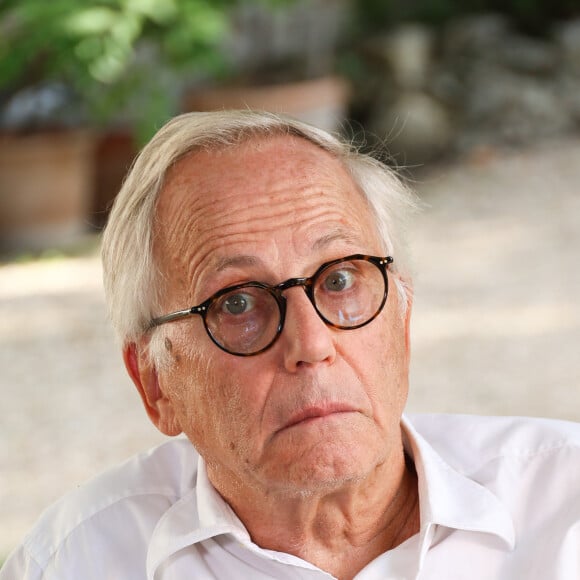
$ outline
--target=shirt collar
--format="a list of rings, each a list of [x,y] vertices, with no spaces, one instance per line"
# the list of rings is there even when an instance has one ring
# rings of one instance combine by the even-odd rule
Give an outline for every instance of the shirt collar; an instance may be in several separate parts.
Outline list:
[[[513,520],[508,510],[493,493],[467,476],[452,468],[415,429],[407,417],[403,416],[402,426],[406,452],[413,458],[418,475],[421,527],[422,532],[434,525],[444,526],[453,529],[492,534],[500,538],[513,550],[515,543],[515,534]]]
[[[232,509],[219,494],[210,482],[207,473],[206,465],[202,457],[198,455],[197,462],[197,474],[193,476],[196,481],[192,489],[171,506],[159,521],[155,529],[151,540],[147,558],[147,578],[153,578],[156,570],[162,562],[183,548],[222,534],[231,534],[243,542],[251,542],[250,537],[245,527]]]
[[[204,461],[200,456],[198,462],[196,493],[198,512],[198,524],[201,529],[225,530],[218,533],[233,533],[241,539],[250,541],[250,537],[245,527],[233,510],[212,485],[207,474],[207,469]]]

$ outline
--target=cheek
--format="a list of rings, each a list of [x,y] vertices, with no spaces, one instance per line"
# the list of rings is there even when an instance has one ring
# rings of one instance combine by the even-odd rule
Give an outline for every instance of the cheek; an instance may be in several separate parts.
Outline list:
[[[208,451],[217,447],[231,448],[238,445],[240,441],[255,437],[254,431],[260,424],[259,420],[263,403],[257,383],[257,379],[260,375],[248,361],[238,360],[210,345],[210,349],[195,349],[191,342],[178,344],[174,341],[172,352],[174,352],[172,369],[169,376],[170,394],[183,431],[200,451],[204,449]]]
[[[344,349],[344,357],[359,377],[372,404],[375,418],[382,424],[389,422],[393,419],[398,420],[407,398],[408,382],[408,355],[406,347],[404,322],[401,318],[393,319],[398,313],[391,314],[383,311],[383,315],[369,325],[365,333],[363,328],[359,336],[353,336]]]
[[[210,358],[195,348],[195,342],[182,335],[174,332],[170,339],[166,339],[167,352],[170,357],[169,365],[165,373],[166,394],[170,400],[183,432],[192,440],[196,439],[196,443],[214,426],[219,416],[212,415],[212,411],[223,406],[220,397],[221,390]]]

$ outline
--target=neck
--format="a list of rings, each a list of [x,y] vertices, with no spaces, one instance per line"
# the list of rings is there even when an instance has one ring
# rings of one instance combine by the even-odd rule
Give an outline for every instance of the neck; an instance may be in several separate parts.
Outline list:
[[[336,488],[292,494],[287,490],[280,492],[265,491],[251,487],[241,494],[238,486],[235,494],[229,494],[223,486],[216,486],[246,526],[254,542],[264,548],[294,554],[343,580],[351,578],[367,564],[381,554],[398,546],[419,531],[419,508],[417,478],[412,464],[407,466],[402,450],[396,460],[382,463],[368,477]],[[242,503],[235,498],[245,498]]]

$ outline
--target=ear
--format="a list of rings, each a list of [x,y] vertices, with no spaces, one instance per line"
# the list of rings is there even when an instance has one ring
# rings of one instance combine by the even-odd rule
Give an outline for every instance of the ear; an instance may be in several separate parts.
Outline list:
[[[162,389],[160,385],[158,373],[149,355],[146,342],[138,343],[126,343],[123,348],[123,358],[127,371],[138,391],[150,420],[163,433],[169,436],[179,435],[182,431],[176,415],[173,402]]]

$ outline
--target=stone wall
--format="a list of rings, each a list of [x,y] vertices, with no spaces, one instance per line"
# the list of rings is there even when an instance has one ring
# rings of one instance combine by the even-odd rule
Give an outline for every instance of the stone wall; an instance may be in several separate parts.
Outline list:
[[[580,20],[558,23],[542,38],[525,36],[515,30],[504,17],[490,14],[458,20],[437,31],[422,25],[406,24],[372,41],[366,53],[373,62],[374,77],[359,95],[365,105],[368,116],[365,125],[368,131],[383,139],[398,162],[404,164],[423,163],[445,154],[464,154],[483,149],[526,145],[580,131]]]

